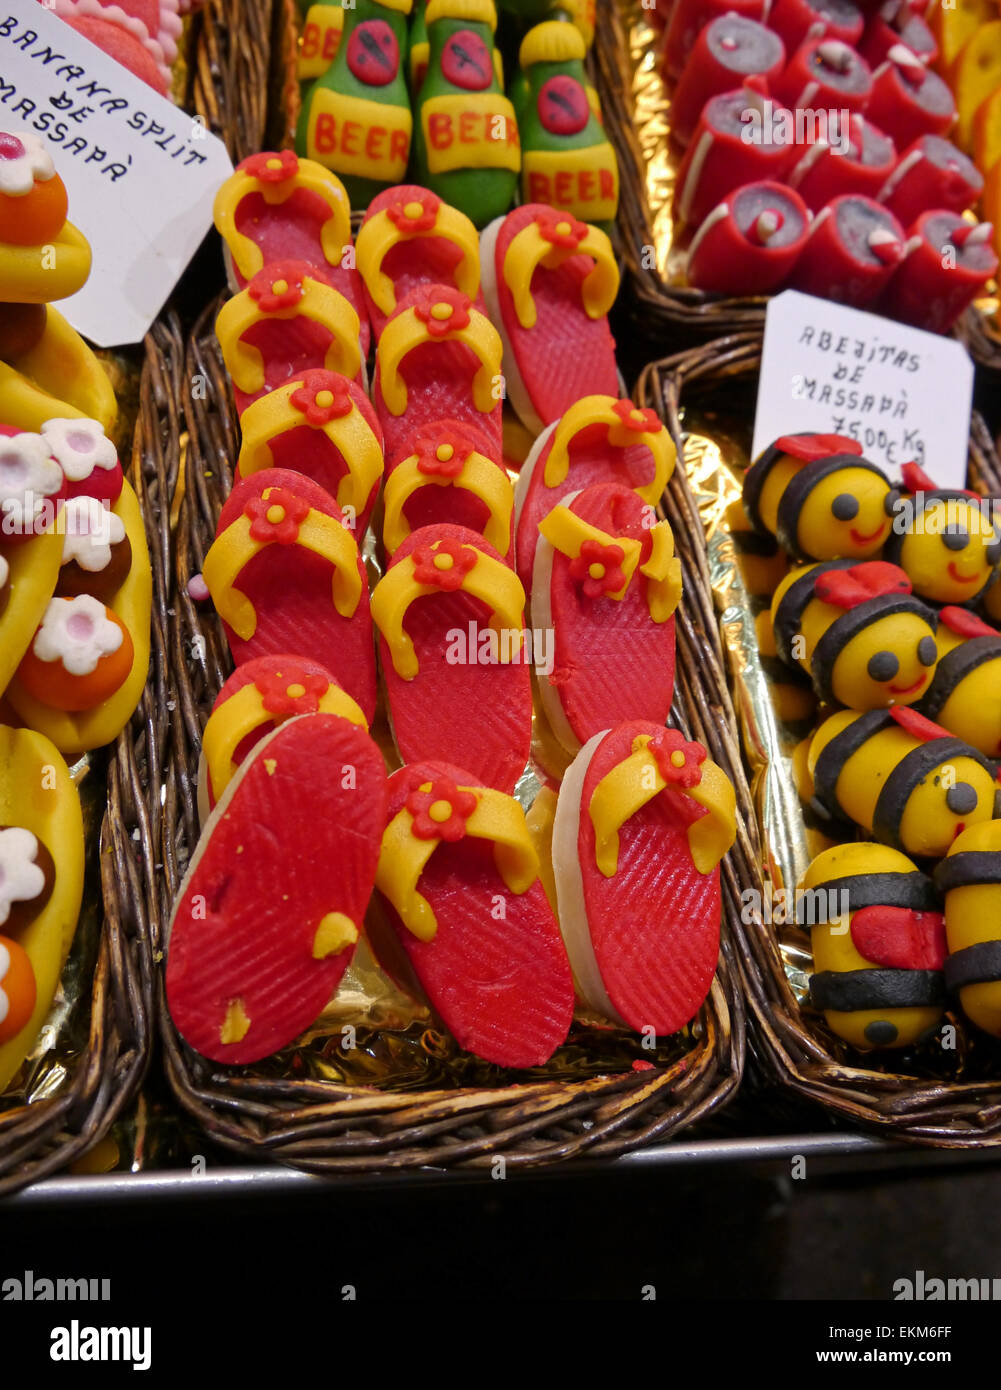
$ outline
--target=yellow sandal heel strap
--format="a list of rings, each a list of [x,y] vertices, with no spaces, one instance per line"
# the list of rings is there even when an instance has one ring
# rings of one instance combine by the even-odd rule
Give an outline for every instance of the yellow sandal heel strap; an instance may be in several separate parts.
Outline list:
[[[590,256],[595,263],[581,285],[582,306],[589,319],[599,319],[605,316],[614,303],[619,288],[619,272],[609,238],[598,227],[590,226],[574,246],[560,246],[547,239],[534,220],[519,231],[508,246],[503,263],[503,277],[513,297],[519,323],[526,331],[535,327],[537,311],[531,288],[534,273],[540,265],[547,269],[556,269],[569,259],[582,255]],[[569,213],[556,224],[557,231],[565,227],[568,235],[575,224]]]
[[[640,566],[640,571],[647,579],[647,599],[653,622],[664,623],[675,613],[682,594],[682,573],[680,561],[675,555],[673,534],[667,520],[661,520],[651,528],[652,549],[649,559]]]
[[[227,370],[237,388],[247,394],[254,394],[265,387],[265,364],[260,350],[243,340],[243,335],[259,321],[309,319],[323,325],[332,335],[323,364],[325,369],[338,372],[350,378],[357,377],[361,364],[359,338],[360,326],[358,314],[346,298],[326,283],[305,277],[302,283],[302,294],[293,303],[270,312],[262,308],[248,287],[225,303],[216,319],[215,332],[221,346]]]
[[[277,541],[256,541],[251,536],[251,519],[243,514],[216,538],[205,557],[203,576],[217,611],[242,641],[249,641],[257,629],[257,615],[253,604],[237,587],[238,576],[256,555]],[[298,530],[296,544],[325,558],[333,565],[332,600],[337,612],[346,619],[352,617],[361,598],[362,580],[358,572],[358,551],[353,536],[339,521],[311,508]],[[267,497],[274,489],[267,489],[262,496]]]
[[[266,723],[279,724],[286,716],[273,714],[265,709],[263,695],[255,684],[247,684],[211,713],[204,730],[202,746],[213,796],[217,802],[237,770],[234,753],[246,737]],[[318,701],[318,712],[336,714],[367,730],[367,722],[357,703],[341,687],[331,684]]]
[[[319,427],[344,460],[348,470],[338,483],[336,501],[342,510],[352,507],[355,515],[360,515],[384,471],[384,455],[378,439],[358,406],[352,401],[350,412],[341,416],[334,416]],[[250,404],[241,418],[242,444],[237,467],[241,478],[276,466],[270,446],[272,440],[288,431],[307,424],[305,416],[292,399],[303,386],[301,378],[273,390]]]
[[[406,612],[418,597],[443,592],[443,585],[422,582],[416,577],[422,562],[416,551],[389,569],[376,586],[371,599],[372,618],[389,647],[395,671],[404,680],[413,680],[419,672],[419,662],[410,637],[404,627]],[[520,580],[509,566],[469,546],[460,546],[459,554],[476,556],[472,566],[463,573],[460,587],[464,592],[482,600],[490,609],[489,628],[496,633],[522,631],[525,596]],[[520,659],[522,642],[516,643],[499,641],[498,646],[498,661],[507,664]],[[428,548],[431,553],[437,553],[444,542],[437,541]],[[450,550],[441,551],[441,557],[453,560]]]
[[[393,906],[407,930],[424,942],[432,940],[437,932],[437,921],[433,909],[417,887],[421,874],[442,838],[419,838],[414,832],[415,816],[405,806],[391,821],[384,832],[375,884]],[[519,895],[527,891],[539,876],[539,860],[520,805],[512,798],[494,789],[458,787],[458,791],[476,798],[475,808],[465,821],[465,834],[494,842],[494,864],[509,890]]]
[[[263,251],[257,243],[237,229],[236,220],[239,207],[244,198],[253,193],[259,194],[269,206],[280,206],[297,190],[302,189],[315,194],[331,209],[320,228],[321,248],[327,263],[333,266],[340,263],[344,248],[351,241],[350,206],[344,186],[338,177],[313,160],[299,159],[297,165],[286,179],[271,181],[257,177],[245,169],[238,169],[220,187],[214,200],[213,215],[215,227],[228,247],[237,269],[244,279],[249,280],[261,270],[265,264]],[[274,159],[280,165],[282,160],[277,154]]]
[[[404,512],[405,503],[424,486],[454,486],[471,493],[480,499],[488,509],[489,517],[484,530],[484,538],[502,555],[506,555],[510,545],[513,504],[513,488],[505,471],[481,453],[474,451],[464,460],[461,470],[454,475],[421,472],[419,455],[414,454],[399,464],[392,472],[386,482],[384,493],[385,510],[383,536],[386,549],[391,556],[412,532]]]
[[[733,843],[735,836],[735,793],[730,781],[718,766],[706,758],[699,766],[700,778],[696,785],[688,787],[667,781],[650,746],[652,735],[640,735],[634,739],[630,755],[614,767],[599,781],[592,794],[588,808],[595,836],[595,863],[602,875],[609,879],[618,871],[619,831],[630,818],[668,786],[697,802],[707,812],[688,827],[687,837],[694,864],[700,873],[709,874]],[[670,755],[680,769],[685,765],[685,753],[679,749]]]
[[[421,237],[442,238],[460,249],[463,255],[453,271],[456,287],[471,299],[475,299],[480,285],[480,263],[478,234],[471,220],[458,210],[442,202],[436,210],[434,224],[428,228],[414,216],[415,230],[411,232],[385,208],[362,225],[356,241],[356,264],[370,296],[380,311],[387,316],[393,313],[398,305],[394,282],[382,269],[386,255],[397,244]],[[415,207],[423,217],[426,211],[420,201],[406,204],[405,213]]]
[[[566,480],[570,464],[570,446],[577,435],[590,426],[598,424],[607,426],[609,445],[624,449],[635,444],[643,444],[650,450],[654,461],[654,475],[650,482],[634,490],[650,505],[655,505],[662,495],[673,473],[676,460],[676,451],[668,431],[660,423],[657,428],[639,431],[629,427],[615,407],[620,403],[610,396],[595,395],[582,398],[571,406],[557,424],[544,468],[544,483],[549,488],[558,487]],[[636,415],[645,421],[647,413],[636,410]]]
[[[473,378],[472,395],[475,408],[483,414],[490,414],[499,402],[494,390],[501,374],[502,344],[500,335],[486,317],[474,309],[470,310],[466,326],[440,334],[433,334],[412,307],[388,323],[379,342],[377,368],[382,398],[391,413],[398,417],[406,411],[408,399],[407,387],[401,375],[402,363],[411,351],[429,342],[461,342],[471,349],[480,364]],[[436,303],[430,312],[446,308],[451,312],[454,306],[443,300],[440,306]]]

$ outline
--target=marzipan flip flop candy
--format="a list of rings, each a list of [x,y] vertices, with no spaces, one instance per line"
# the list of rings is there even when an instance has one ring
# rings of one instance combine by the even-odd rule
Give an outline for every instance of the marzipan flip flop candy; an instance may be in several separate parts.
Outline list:
[[[412,533],[398,549],[372,596],[372,615],[380,633],[380,656],[394,738],[404,763],[429,758],[464,764],[481,783],[510,793],[526,767],[530,750],[532,715],[531,682],[524,619],[525,594],[516,574],[481,536],[462,527],[436,524]]]
[[[462,292],[446,285],[422,286],[401,301],[383,331],[377,349],[373,399],[384,431],[387,468],[391,470],[401,459],[408,457],[413,439],[435,421],[447,418],[461,422],[475,435],[479,452],[498,463],[502,455],[502,342],[495,327]]]
[[[305,657],[279,655],[257,658],[238,667],[226,681],[216,699],[203,733],[198,776],[198,801],[200,818],[203,824],[246,757],[268,732],[291,718],[317,712],[337,715],[364,729],[368,727],[361,709],[320,663]]]
[[[267,393],[248,406],[241,419],[242,444],[237,466],[238,480],[267,468],[285,468],[308,476],[334,497],[358,538],[364,534],[374,505],[384,466],[381,428],[370,401],[359,384],[338,373],[314,368]]]
[[[84,866],[84,834],[79,796],[62,757],[49,740],[34,731],[0,726],[0,1094],[13,1078],[46,1019],[76,929],[83,892]]]
[[[370,332],[360,279],[351,250],[350,206],[346,190],[338,177],[313,160],[301,159],[291,150],[261,152],[244,159],[217,192],[214,205],[214,223],[223,240],[231,285],[236,293],[272,261],[296,260],[307,264],[352,304],[360,319],[362,355],[368,355]]]
[[[580,995],[591,1007],[637,1031],[652,1029],[655,1037],[675,1033],[693,1019],[711,987],[718,954],[721,905],[718,865],[735,838],[735,795],[731,783],[698,743],[687,743],[678,731],[636,720],[592,737],[580,752],[561,783],[553,833],[553,853],[560,924]]]
[[[369,314],[377,341],[387,322],[403,299],[426,284],[449,284],[472,300],[478,301],[480,286],[479,237],[473,224],[465,214],[443,202],[438,195],[418,185],[403,185],[381,192],[370,205],[358,234],[357,261]]]
[[[375,663],[366,575],[357,544],[335,501],[309,478],[284,469],[269,469],[254,474],[234,487],[220,514],[215,540],[204,560],[203,576],[223,624],[236,665],[263,656],[305,652],[325,665],[371,720],[375,707]]]
[[[390,778],[388,814],[376,878],[377,893],[369,921],[369,938],[385,970],[418,996],[423,994],[462,1048],[501,1066],[524,1068],[543,1065],[566,1039],[572,1019],[574,994],[570,969],[553,912],[539,876],[539,860],[518,802],[446,762],[422,761],[400,769]]]
[[[556,739],[572,754],[596,732],[635,717],[665,722],[671,705],[675,663],[674,613],[681,595],[681,573],[669,524],[663,520],[650,526],[649,509],[632,490],[615,483],[596,485],[568,495],[542,522],[535,557],[531,595],[532,631],[553,632],[553,669],[537,677],[542,706]]]
[[[492,319],[501,331],[507,391],[512,406],[527,428],[536,436],[583,396],[619,394],[615,346],[606,318],[618,292],[619,272],[608,237],[600,230],[543,204],[527,204],[490,224],[481,235],[481,270],[484,294]]]
[[[658,503],[675,468],[676,452],[671,436],[654,411],[636,407],[631,400],[592,395],[579,400],[556,422],[543,431],[520,469],[515,490],[515,509],[517,570],[525,586],[530,586],[539,523],[568,492],[577,491],[596,483],[615,482],[632,488],[652,509]]]
[[[242,1065],[269,1056],[296,1038],[318,1016],[335,991],[354,952],[373,885],[386,813],[387,784],[382,756],[365,730],[336,715],[318,713],[289,720],[262,740],[233,777],[206,824],[178,894],[167,943],[166,990],[171,1017],[189,1046],[214,1061]]]

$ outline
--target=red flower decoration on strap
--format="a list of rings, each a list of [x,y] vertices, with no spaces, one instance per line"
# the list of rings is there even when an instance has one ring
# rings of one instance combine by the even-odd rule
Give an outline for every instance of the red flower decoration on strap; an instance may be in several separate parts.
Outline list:
[[[270,488],[266,496],[251,498],[244,507],[244,515],[251,520],[250,539],[263,544],[272,543],[291,545],[297,541],[301,524],[306,518],[310,510],[309,503],[284,488]]]
[[[623,399],[615,402],[612,408],[613,412],[618,415],[622,424],[626,429],[638,433],[654,433],[663,428],[662,423],[653,409],[637,407],[631,400]]]
[[[274,184],[283,182],[295,176],[299,169],[299,159],[293,150],[283,150],[258,153],[247,158],[238,165],[238,171],[243,172],[261,182]]]
[[[477,798],[473,792],[460,789],[451,778],[442,777],[411,792],[404,805],[414,818],[412,832],[419,840],[438,839],[453,843],[465,836],[467,821],[477,807]]]
[[[473,548],[447,537],[433,545],[417,545],[410,554],[414,564],[414,578],[419,584],[433,586],[446,591],[454,591],[460,588],[464,578],[479,560],[479,553]]]
[[[280,261],[267,264],[248,282],[247,289],[263,313],[275,313],[299,303],[304,293],[304,279],[315,273],[307,263],[294,261]]]
[[[536,215],[535,224],[543,238],[557,248],[572,251],[576,251],[588,233],[588,225],[572,217],[569,213],[547,208]]]
[[[465,294],[453,287],[441,285],[427,287],[413,303],[414,314],[426,325],[430,337],[439,338],[468,327],[470,320],[471,301]]]
[[[649,748],[655,759],[661,775],[668,784],[683,788],[690,788],[698,785],[702,777],[701,764],[706,760],[707,751],[700,743],[686,741],[679,730],[666,728],[651,738]]]
[[[468,444],[455,433],[448,431],[441,431],[436,439],[426,436],[419,437],[415,442],[415,449],[418,471],[425,475],[455,478],[461,471],[472,450]]]
[[[884,561],[869,561],[844,569],[827,571],[819,576],[815,585],[815,592],[818,598],[837,607],[848,610],[874,598],[896,594],[910,594],[912,590],[911,582],[905,572],[899,567]]]
[[[580,584],[585,595],[590,598],[595,599],[605,594],[617,593],[625,586],[626,580],[622,565],[624,554],[623,547],[616,545],[606,545],[597,540],[589,539],[583,542],[578,556],[571,560],[569,570],[570,578]]]
[[[417,235],[431,231],[435,226],[442,199],[430,191],[423,191],[420,195],[402,199],[389,205],[384,211],[400,232],[409,235]]]
[[[283,672],[272,672],[257,679],[256,685],[261,695],[264,710],[273,715],[292,716],[317,713],[319,701],[329,688],[329,682],[318,674],[305,671],[293,664],[286,663]]]
[[[307,423],[314,427],[322,427],[335,418],[341,418],[350,413],[354,406],[348,380],[340,374],[317,368],[304,373],[301,385],[290,395],[290,403],[304,414]]]

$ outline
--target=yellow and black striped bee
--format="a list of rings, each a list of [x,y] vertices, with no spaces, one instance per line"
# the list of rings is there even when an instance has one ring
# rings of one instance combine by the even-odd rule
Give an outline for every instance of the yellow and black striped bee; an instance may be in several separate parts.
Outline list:
[[[949,955],[945,966],[948,990],[957,994],[964,1013],[977,1026],[995,1037],[1001,1037],[1001,819],[968,827],[954,842],[934,873],[936,885],[945,902],[945,918]]]

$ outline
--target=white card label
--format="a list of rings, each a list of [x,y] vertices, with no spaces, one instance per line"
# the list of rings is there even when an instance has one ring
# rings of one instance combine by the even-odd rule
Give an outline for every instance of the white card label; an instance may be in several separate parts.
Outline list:
[[[974,369],[968,354],[956,340],[918,330],[881,317],[788,290],[774,298],[768,305],[752,452],[755,457],[779,437],[800,432],[834,433],[851,437],[861,445],[865,456],[896,479],[904,462],[916,461],[940,487],[963,488],[966,480]]]
[[[141,341],[211,225],[214,192],[233,170],[224,145],[200,121],[163,98],[35,0],[0,0],[0,130],[27,129],[43,137],[69,195],[69,219],[87,238],[94,254],[88,283],[74,296],[58,302],[59,309],[80,333],[104,348]]]

